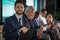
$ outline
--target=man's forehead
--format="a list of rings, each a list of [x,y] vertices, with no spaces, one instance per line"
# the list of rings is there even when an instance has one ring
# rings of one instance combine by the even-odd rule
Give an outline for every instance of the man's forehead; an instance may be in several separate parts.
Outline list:
[[[44,11],[44,13],[47,13],[47,11]]]

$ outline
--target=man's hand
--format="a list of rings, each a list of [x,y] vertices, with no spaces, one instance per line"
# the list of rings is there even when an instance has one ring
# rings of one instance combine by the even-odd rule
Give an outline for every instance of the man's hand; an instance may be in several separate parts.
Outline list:
[[[28,30],[28,28],[26,27],[22,27],[20,30],[24,33],[26,33]]]

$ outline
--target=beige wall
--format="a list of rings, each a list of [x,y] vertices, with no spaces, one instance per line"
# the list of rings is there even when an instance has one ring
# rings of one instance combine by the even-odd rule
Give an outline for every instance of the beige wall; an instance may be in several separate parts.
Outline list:
[[[3,27],[3,25],[0,25],[0,33],[2,33]]]
[[[0,25],[0,40],[4,40],[3,36],[2,35],[3,25]]]

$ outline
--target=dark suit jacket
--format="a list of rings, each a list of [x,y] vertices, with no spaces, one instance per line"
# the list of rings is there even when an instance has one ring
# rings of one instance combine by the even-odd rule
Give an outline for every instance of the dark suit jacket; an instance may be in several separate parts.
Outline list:
[[[18,29],[22,28],[21,27],[21,26],[18,21],[15,15],[15,13],[13,16],[6,18],[3,28],[3,34],[6,39],[7,40],[17,40],[18,36],[19,37],[18,33]],[[31,27],[28,20],[29,20],[25,14],[23,15],[23,19],[22,23],[23,21],[23,26],[27,26],[25,27],[30,28]],[[34,24],[34,29],[38,28],[37,27],[36,22],[35,24],[34,20],[32,20],[33,26]],[[34,30],[33,39],[36,40],[36,36],[37,32],[35,31]],[[24,40],[25,40],[25,39],[24,38]]]
[[[21,27],[21,26],[16,17],[15,14],[13,16],[6,18],[5,23],[4,21],[3,31],[3,35],[6,39],[7,40],[15,40],[19,37],[18,33],[18,29],[22,28]],[[24,20],[23,17],[22,19]],[[22,20],[22,22],[23,22],[23,21]]]
[[[25,14],[23,15],[24,17],[24,26],[27,26],[25,27],[30,28],[30,30],[24,34],[25,33],[21,33],[20,38],[23,40],[37,40],[37,30],[36,32],[37,24],[36,26],[35,22],[33,18],[32,21],[33,27],[31,29],[31,26],[29,22],[29,20]]]
[[[24,25],[25,26],[28,28],[32,26],[30,25],[29,20],[25,14],[23,15],[24,21],[23,23]],[[37,24],[36,20],[34,19],[32,19],[32,23],[35,29],[38,29],[39,27]]]

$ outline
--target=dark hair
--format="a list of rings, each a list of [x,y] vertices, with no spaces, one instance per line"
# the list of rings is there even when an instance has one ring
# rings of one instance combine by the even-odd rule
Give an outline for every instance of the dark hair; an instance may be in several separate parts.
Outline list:
[[[35,14],[39,14],[40,12],[41,11],[36,11]]]
[[[21,3],[24,4],[23,1],[24,0],[16,0],[15,5],[15,7],[17,3]]]
[[[38,18],[40,11],[36,11],[34,17],[34,18]]]
[[[46,9],[43,9],[41,10],[42,12],[47,11]]]

